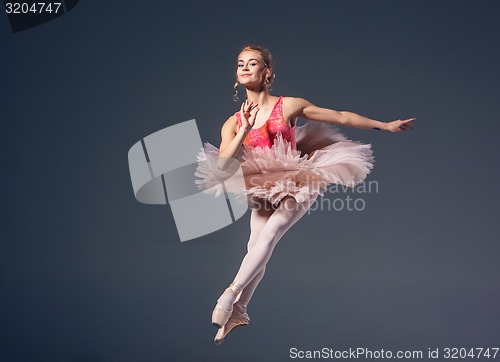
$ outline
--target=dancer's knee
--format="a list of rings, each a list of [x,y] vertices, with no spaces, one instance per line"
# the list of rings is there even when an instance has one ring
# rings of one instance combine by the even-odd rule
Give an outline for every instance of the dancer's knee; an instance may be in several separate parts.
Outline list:
[[[276,228],[267,228],[264,230],[262,230],[260,234],[256,244],[260,247],[267,248],[267,249],[271,248],[272,249],[276,243],[277,243],[278,239],[279,230]]]
[[[249,240],[247,244],[247,251],[250,251],[256,244],[258,240],[259,234],[260,236],[260,230],[259,233],[251,233],[250,236]]]

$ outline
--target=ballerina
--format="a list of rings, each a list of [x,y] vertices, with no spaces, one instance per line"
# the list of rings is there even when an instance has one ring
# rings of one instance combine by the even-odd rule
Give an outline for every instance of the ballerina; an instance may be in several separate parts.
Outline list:
[[[219,345],[234,328],[248,325],[250,320],[247,310],[248,304],[265,273],[267,264],[277,243],[290,228],[307,212],[319,195],[323,195],[328,185],[335,183],[353,186],[364,180],[373,167],[371,145],[352,141],[345,138],[333,124],[366,129],[373,129],[400,132],[412,129],[415,118],[385,122],[375,120],[350,112],[317,107],[305,99],[293,97],[276,96],[270,95],[270,87],[274,79],[272,54],[265,48],[251,44],[243,48],[238,56],[234,100],[238,100],[237,85],[245,86],[247,99],[241,104],[240,110],[226,120],[222,127],[220,148],[215,147],[207,143],[204,150],[206,155],[200,158],[197,175],[203,179],[197,181],[199,187],[208,191],[217,177],[201,164],[211,158],[217,165],[218,171],[226,169],[234,159],[240,160],[246,186],[240,193],[247,197],[252,208],[250,220],[250,235],[247,245],[247,252],[233,281],[218,299],[212,314],[212,324],[218,328],[214,341]],[[296,126],[298,116],[311,121],[300,127]]]

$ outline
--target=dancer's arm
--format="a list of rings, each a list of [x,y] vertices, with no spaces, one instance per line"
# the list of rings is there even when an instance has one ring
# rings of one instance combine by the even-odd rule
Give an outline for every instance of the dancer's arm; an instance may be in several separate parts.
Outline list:
[[[243,142],[249,132],[254,125],[256,116],[259,110],[258,106],[252,102],[246,101],[242,104],[240,111],[241,127],[237,128],[237,118],[233,114],[224,124],[221,131],[221,135],[222,141],[219,150],[219,155],[217,167],[222,170],[226,169],[240,150]]]
[[[248,132],[242,127],[237,131],[237,118],[233,115],[225,122],[222,128],[221,133],[221,142],[219,150],[219,156],[218,160],[217,167],[222,170],[226,169],[231,162],[235,155],[237,155]]]
[[[306,100],[301,98],[287,97],[286,99],[287,107],[290,113],[290,118],[299,116],[314,121],[320,121],[333,123],[357,128],[386,130],[393,132],[399,132],[408,129],[413,129],[412,123],[416,118],[411,118],[404,120],[397,120],[390,122],[383,122],[371,119],[349,111],[338,111],[330,109],[318,107]]]

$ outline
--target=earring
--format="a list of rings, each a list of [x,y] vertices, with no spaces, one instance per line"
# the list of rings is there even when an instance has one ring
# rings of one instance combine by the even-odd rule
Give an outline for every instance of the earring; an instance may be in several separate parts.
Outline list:
[[[234,87],[233,85],[234,92],[233,97],[233,101],[235,102],[239,101],[238,92],[237,87],[239,86],[239,82],[235,82]]]
[[[265,79],[264,84],[270,84],[270,77],[269,77]],[[272,79],[274,80],[275,76],[274,72],[272,75]]]

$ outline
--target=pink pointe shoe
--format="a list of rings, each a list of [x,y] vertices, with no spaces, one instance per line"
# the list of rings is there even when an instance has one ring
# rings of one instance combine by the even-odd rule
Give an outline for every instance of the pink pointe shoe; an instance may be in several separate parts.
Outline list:
[[[238,327],[246,326],[250,323],[250,319],[247,313],[247,307],[245,302],[237,301],[234,305],[232,314],[227,322],[223,327],[219,329],[215,337],[214,341],[217,345],[221,344],[229,333],[234,329]]]
[[[218,300],[215,308],[212,314],[212,324],[218,328],[222,328],[228,321],[231,315],[233,310],[232,305],[230,310],[226,310],[222,308],[219,304],[219,300]],[[242,289],[240,285],[234,282],[224,291],[223,295],[224,294],[231,294],[238,295]]]

